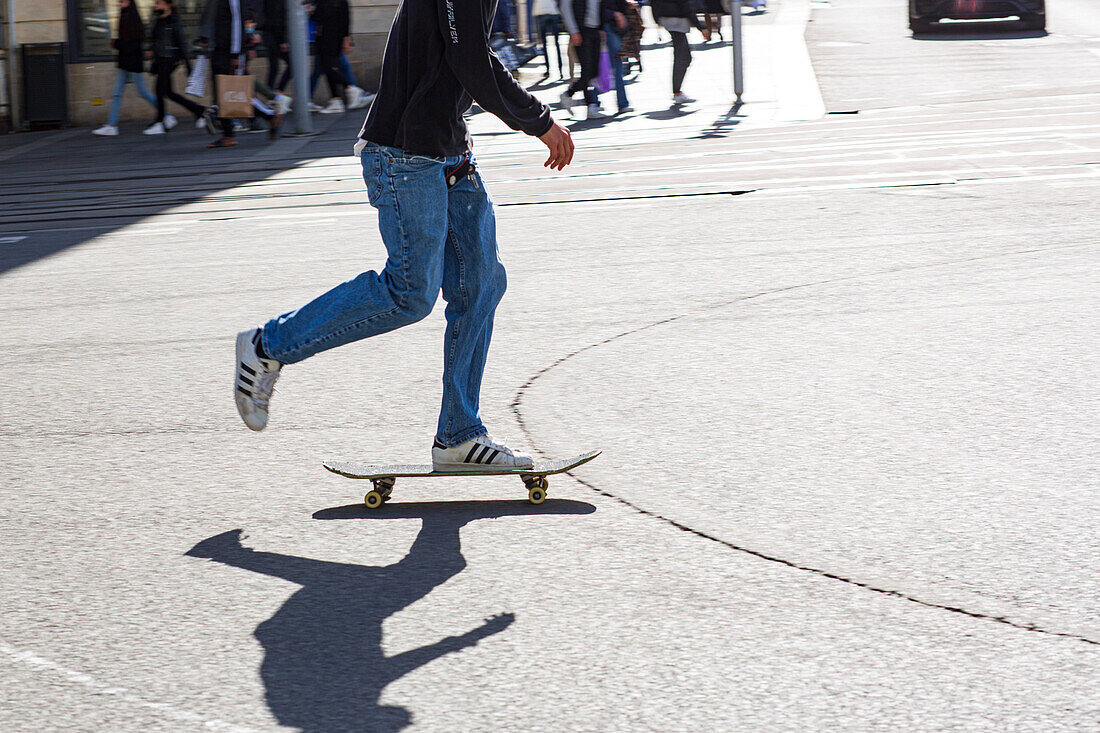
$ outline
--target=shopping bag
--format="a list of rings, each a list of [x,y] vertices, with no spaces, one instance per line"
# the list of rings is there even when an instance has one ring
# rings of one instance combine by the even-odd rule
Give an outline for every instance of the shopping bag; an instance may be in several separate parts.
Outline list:
[[[195,60],[185,91],[186,94],[197,98],[201,98],[205,96],[207,75],[209,70],[209,59],[205,56],[199,56]]]
[[[254,118],[254,111],[251,100],[254,93],[254,78],[250,75],[217,75],[215,79],[217,94],[218,118]]]
[[[606,48],[602,48],[600,55],[598,73],[596,85],[601,93],[609,92],[613,87],[611,66],[609,53]]]

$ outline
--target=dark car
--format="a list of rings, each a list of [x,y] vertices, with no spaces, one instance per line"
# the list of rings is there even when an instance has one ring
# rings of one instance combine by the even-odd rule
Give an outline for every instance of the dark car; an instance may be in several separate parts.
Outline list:
[[[1045,0],[908,0],[910,29],[915,33],[925,33],[931,31],[934,23],[942,19],[973,20],[1005,18],[1016,15],[1027,30],[1044,30],[1046,21],[1045,12]]]

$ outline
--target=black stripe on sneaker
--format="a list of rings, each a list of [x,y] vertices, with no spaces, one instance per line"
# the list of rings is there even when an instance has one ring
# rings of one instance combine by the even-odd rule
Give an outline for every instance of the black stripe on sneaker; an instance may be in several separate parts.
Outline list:
[[[466,463],[477,463],[473,458],[474,453],[482,446],[479,444],[475,444],[470,451],[466,457],[463,462]]]
[[[485,463],[492,464],[495,459],[500,453],[501,451],[494,449],[492,454]]]
[[[257,372],[243,362],[240,362],[240,367],[251,375],[256,377]]]
[[[251,386],[255,386],[255,383],[250,379],[249,378],[242,375],[239,375],[239,380]]]
[[[435,438],[433,447],[445,450],[447,449],[447,446],[442,443],[438,438]]]
[[[483,464],[490,462],[486,459],[493,450],[490,446],[485,446],[484,450],[483,450],[478,457],[477,462]]]
[[[247,389],[243,386],[237,385],[237,389],[242,393],[251,398],[252,397],[252,393]]]

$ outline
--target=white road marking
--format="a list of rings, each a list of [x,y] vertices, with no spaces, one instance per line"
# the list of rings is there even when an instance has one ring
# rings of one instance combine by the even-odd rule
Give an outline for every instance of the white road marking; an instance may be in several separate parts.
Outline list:
[[[123,688],[105,684],[84,673],[69,669],[53,661],[24,650],[18,649],[0,640],[0,652],[17,662],[46,671],[82,686],[92,693],[114,697],[136,706],[154,710],[158,715],[193,725],[199,725],[210,730],[232,733],[256,733],[254,729],[215,719],[210,719],[200,714],[174,707],[165,703],[152,702],[145,700]]]
[[[17,243],[23,240],[27,239],[27,236],[8,236],[4,237],[0,237],[0,244],[12,244]]]

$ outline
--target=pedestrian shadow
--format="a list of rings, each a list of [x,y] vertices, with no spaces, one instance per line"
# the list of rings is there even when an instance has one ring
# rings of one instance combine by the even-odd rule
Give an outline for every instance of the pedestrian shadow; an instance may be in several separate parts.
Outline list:
[[[643,113],[644,117],[654,120],[671,120],[689,116],[699,111],[684,105],[673,105],[666,109],[659,110]]]
[[[260,670],[268,706],[280,724],[308,733],[343,731],[399,731],[412,723],[412,714],[403,707],[379,705],[380,693],[391,682],[447,654],[457,652],[506,629],[515,619],[512,613],[499,613],[462,635],[445,637],[434,643],[387,657],[382,648],[382,624],[386,618],[420,600],[466,567],[460,546],[459,529],[473,520],[510,517],[593,513],[596,507],[579,501],[549,500],[537,507],[524,501],[479,501],[388,504],[372,512],[360,504],[323,510],[314,514],[315,519],[421,519],[422,527],[405,558],[390,566],[368,566],[324,561],[250,549],[241,545],[242,530],[232,530],[201,541],[185,554],[284,580],[301,586],[272,617],[260,624],[253,633],[265,651]]]

